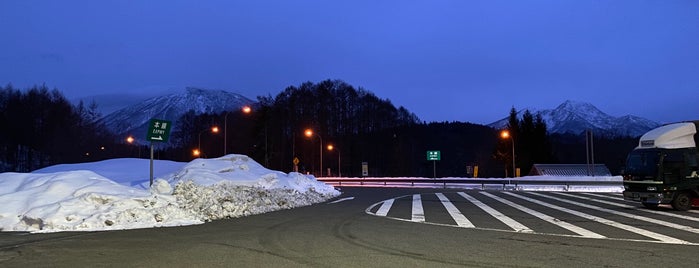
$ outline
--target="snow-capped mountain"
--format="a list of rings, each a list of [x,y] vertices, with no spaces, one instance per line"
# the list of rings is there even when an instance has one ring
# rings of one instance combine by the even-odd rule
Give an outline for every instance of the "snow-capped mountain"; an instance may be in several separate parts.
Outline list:
[[[145,140],[145,136],[147,131],[147,126],[150,119],[154,118],[172,121],[174,123],[184,114],[190,110],[194,110],[196,114],[211,113],[220,113],[226,111],[238,110],[245,105],[250,105],[255,102],[239,94],[221,90],[210,90],[198,88],[187,87],[184,93],[179,93],[150,98],[141,102],[116,111],[109,114],[100,119],[110,131],[118,135],[132,135],[138,140]]]
[[[556,108],[537,111],[530,109],[529,110],[534,116],[539,112],[547,125],[549,133],[561,133],[580,134],[589,129],[593,130],[595,133],[604,135],[625,136],[635,137],[640,136],[649,130],[659,126],[659,123],[643,118],[637,116],[629,115],[618,117],[611,116],[601,111],[593,105],[589,103],[567,100]],[[508,117],[490,124],[488,126],[498,129],[505,128],[508,123]],[[518,112],[520,119],[524,110]]]

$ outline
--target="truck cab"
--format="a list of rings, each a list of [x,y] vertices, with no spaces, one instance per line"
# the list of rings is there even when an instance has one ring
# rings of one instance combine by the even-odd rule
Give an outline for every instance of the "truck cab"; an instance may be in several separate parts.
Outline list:
[[[699,128],[699,121],[683,122],[665,125],[647,132],[640,138],[638,146],[628,155],[623,175],[624,179],[623,183],[625,190],[623,194],[625,199],[641,202],[645,207],[654,208],[662,204],[671,204],[674,209],[683,211],[691,209],[693,205],[699,207],[699,157],[696,146],[698,142],[697,128]]]

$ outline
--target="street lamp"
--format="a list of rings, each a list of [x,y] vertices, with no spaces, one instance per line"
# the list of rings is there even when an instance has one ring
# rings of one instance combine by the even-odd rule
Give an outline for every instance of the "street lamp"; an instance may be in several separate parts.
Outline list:
[[[323,170],[323,146],[322,137],[318,134],[316,132],[316,137],[317,135],[320,141],[320,171],[319,175],[322,176]],[[305,135],[310,138],[311,137],[313,136],[314,132],[310,129],[306,129],[305,131]]]
[[[515,158],[515,151],[514,138],[510,133],[508,130],[503,130],[501,133],[501,137],[504,139],[510,138],[511,139],[512,147],[512,163],[513,171],[512,175],[513,179],[516,175]]]
[[[337,149],[338,159],[338,177],[341,177],[341,153],[339,149]],[[335,148],[332,144],[330,144],[326,146],[329,151],[331,151],[335,150]]]
[[[201,155],[201,134],[207,131],[211,131],[213,133],[217,133],[219,132],[219,128],[216,126],[214,126],[209,129],[205,129],[199,132],[198,135],[198,146],[194,151],[193,149],[193,154],[194,156],[198,156]]]
[[[131,135],[126,138],[126,142],[132,145],[134,144],[135,140],[135,138]],[[140,146],[138,145],[136,145],[138,150],[138,158],[140,158],[141,157],[140,152]]]
[[[227,111],[224,117],[224,133],[223,131],[224,139],[224,157],[227,153],[227,117],[229,113]],[[250,114],[252,110],[251,107],[246,105],[242,107],[242,112],[245,114]]]

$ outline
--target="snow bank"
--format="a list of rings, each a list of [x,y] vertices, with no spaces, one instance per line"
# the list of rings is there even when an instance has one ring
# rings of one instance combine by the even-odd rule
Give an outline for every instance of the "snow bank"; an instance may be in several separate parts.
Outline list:
[[[192,181],[195,185],[209,186],[223,183],[227,183],[232,185],[256,187],[268,189],[277,189],[281,188],[295,190],[301,192],[313,191],[324,194],[333,195],[339,194],[332,186],[319,182],[313,178],[299,173],[291,173],[287,174],[279,171],[268,170],[247,156],[243,155],[228,155],[214,159],[196,159],[186,165],[177,173],[172,178],[171,183],[175,185],[184,181]]]
[[[144,181],[143,165],[148,169],[148,160],[140,159],[111,160],[85,164],[55,166],[32,173],[0,173],[0,231],[19,231],[42,232],[111,230],[200,224],[210,220],[251,215],[323,202],[341,194],[332,187],[307,176],[296,173],[287,174],[266,169],[248,157],[240,155],[229,155],[215,159],[197,159],[187,164],[167,163],[160,173],[171,172],[155,180],[150,190],[142,188]],[[93,171],[90,169],[119,178],[119,183]],[[172,173],[172,166],[181,168]]]
[[[44,174],[32,174],[4,173],[0,174],[0,209],[0,231],[65,231],[82,230],[87,231],[185,225],[203,223],[192,214],[178,206],[175,197],[157,194],[153,194],[148,191],[118,184],[91,171],[75,171]]]
[[[242,155],[229,155],[220,158],[212,159],[197,159],[184,166],[182,170],[172,177],[171,183],[176,185],[173,194],[183,207],[203,220],[211,220],[257,214],[319,203],[341,194],[331,186],[299,173],[285,173],[266,169],[249,157]]]

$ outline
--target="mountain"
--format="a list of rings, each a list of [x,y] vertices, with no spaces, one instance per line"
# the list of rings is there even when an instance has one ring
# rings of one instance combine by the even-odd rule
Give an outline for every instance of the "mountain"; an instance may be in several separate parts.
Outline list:
[[[563,103],[554,109],[549,109],[537,111],[529,109],[532,114],[540,113],[547,125],[549,133],[559,133],[580,134],[590,128],[596,134],[619,136],[625,136],[636,137],[640,136],[649,130],[659,126],[659,123],[643,118],[637,116],[629,115],[618,117],[611,116],[601,111],[596,107],[589,103],[568,100]],[[508,117],[490,124],[488,126],[498,129],[506,128],[508,121]],[[518,112],[520,119],[524,110]]]
[[[145,140],[145,136],[149,120],[153,118],[168,120],[174,123],[184,114],[190,110],[194,110],[196,114],[211,113],[220,113],[227,111],[240,110],[243,106],[253,104],[253,101],[239,94],[221,90],[210,90],[191,87],[187,87],[184,93],[179,93],[150,98],[138,103],[113,112],[100,119],[110,131],[118,135],[132,135],[141,141]]]

